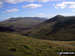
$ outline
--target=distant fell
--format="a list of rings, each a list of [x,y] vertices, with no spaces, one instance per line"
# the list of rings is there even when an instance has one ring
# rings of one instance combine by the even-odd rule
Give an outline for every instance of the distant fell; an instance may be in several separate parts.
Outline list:
[[[18,17],[16,18],[11,18],[7,20],[0,22],[0,27],[4,27],[3,28],[3,29],[7,27],[8,28],[12,28],[13,30],[20,31],[29,29],[35,26],[36,25],[41,23],[45,21],[46,20],[48,19],[37,17]],[[2,28],[0,28],[0,29],[1,29]]]

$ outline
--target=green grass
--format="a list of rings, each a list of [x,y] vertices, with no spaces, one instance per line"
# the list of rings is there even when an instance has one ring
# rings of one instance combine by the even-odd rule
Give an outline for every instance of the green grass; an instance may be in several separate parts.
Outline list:
[[[10,33],[12,34],[8,33],[1,33],[0,31],[0,56],[60,56],[56,53],[59,51],[75,51],[75,41],[58,41],[44,40],[36,39],[29,37],[23,36],[16,34],[14,34]]]

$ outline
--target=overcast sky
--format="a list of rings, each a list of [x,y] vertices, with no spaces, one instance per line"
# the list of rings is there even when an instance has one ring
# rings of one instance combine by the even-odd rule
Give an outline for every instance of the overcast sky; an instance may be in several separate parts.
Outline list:
[[[0,0],[0,20],[3,20],[8,19],[12,17],[48,17],[49,18],[59,14],[61,15],[70,16],[74,16],[75,14],[75,0]]]

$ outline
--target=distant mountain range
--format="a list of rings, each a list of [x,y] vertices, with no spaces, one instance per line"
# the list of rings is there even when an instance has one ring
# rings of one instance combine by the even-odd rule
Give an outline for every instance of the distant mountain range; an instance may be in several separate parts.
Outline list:
[[[65,16],[58,15],[54,17],[49,19],[42,23],[36,26],[31,29],[26,31],[25,34],[25,35],[34,37],[35,38],[43,39],[52,40],[75,40],[75,16],[69,16],[65,17]]]
[[[67,17],[60,15],[56,15],[55,17],[48,19],[48,20],[44,18],[34,17],[24,17],[12,18],[5,21],[0,22],[0,32],[3,32],[1,31],[6,32],[17,32],[21,34],[26,36],[30,36],[34,38],[42,39],[53,40],[60,40],[65,41],[63,40],[67,41],[66,40],[68,41],[75,40],[75,16],[65,16]]]
[[[1,32],[4,31],[2,32],[7,31],[13,31],[11,32],[16,31],[20,31],[29,29],[35,26],[36,25],[41,23],[45,21],[46,20],[48,19],[37,17],[18,17],[16,18],[11,18],[7,20],[0,22],[0,30]]]

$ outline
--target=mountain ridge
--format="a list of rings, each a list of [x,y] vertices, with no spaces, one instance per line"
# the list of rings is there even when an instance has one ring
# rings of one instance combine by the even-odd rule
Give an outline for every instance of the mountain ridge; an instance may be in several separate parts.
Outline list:
[[[6,27],[14,29],[17,31],[30,29],[31,28],[36,25],[45,21],[46,19],[45,18],[35,17],[18,17],[16,18],[11,18],[7,20],[0,22],[0,27]]]
[[[71,16],[67,17],[58,15],[54,17],[47,20],[41,24],[31,29],[24,33],[27,35],[27,33],[29,37],[30,36],[37,38],[50,40],[75,40],[75,16]],[[66,36],[66,39],[65,38]]]
[[[34,23],[36,23],[36,22],[32,23],[32,25],[31,24],[30,22],[31,20],[28,21],[27,20],[27,24],[26,24],[24,20],[21,22],[17,21],[19,22],[14,21],[14,19],[11,23],[11,19],[10,22],[8,23],[4,23],[4,25],[2,24],[1,23],[0,27],[4,27],[4,31],[5,29],[8,33],[8,31],[11,32],[16,32],[25,36],[28,36],[39,39],[43,39],[47,40],[45,39],[50,40],[57,40],[62,41],[60,40],[65,41],[69,41],[73,40],[71,41],[75,40],[75,16],[68,16],[56,15],[56,16],[51,18],[47,20],[42,21],[42,22],[37,24],[33,26]],[[33,20],[31,21],[37,21],[35,18],[37,18],[35,17],[31,19],[35,19],[36,20]],[[28,25],[31,26],[33,27],[29,27],[28,29]],[[16,22],[16,27],[14,27],[14,26]],[[28,16],[28,19],[26,18],[28,20],[29,19],[30,19]],[[6,20],[8,21],[4,21],[7,22],[9,21],[9,20]],[[13,21],[14,24],[12,24]],[[20,18],[23,19],[25,18]],[[38,21],[39,22],[39,19]],[[22,23],[23,22],[25,23]],[[19,28],[20,27],[22,28]],[[14,31],[11,31],[12,30]]]

